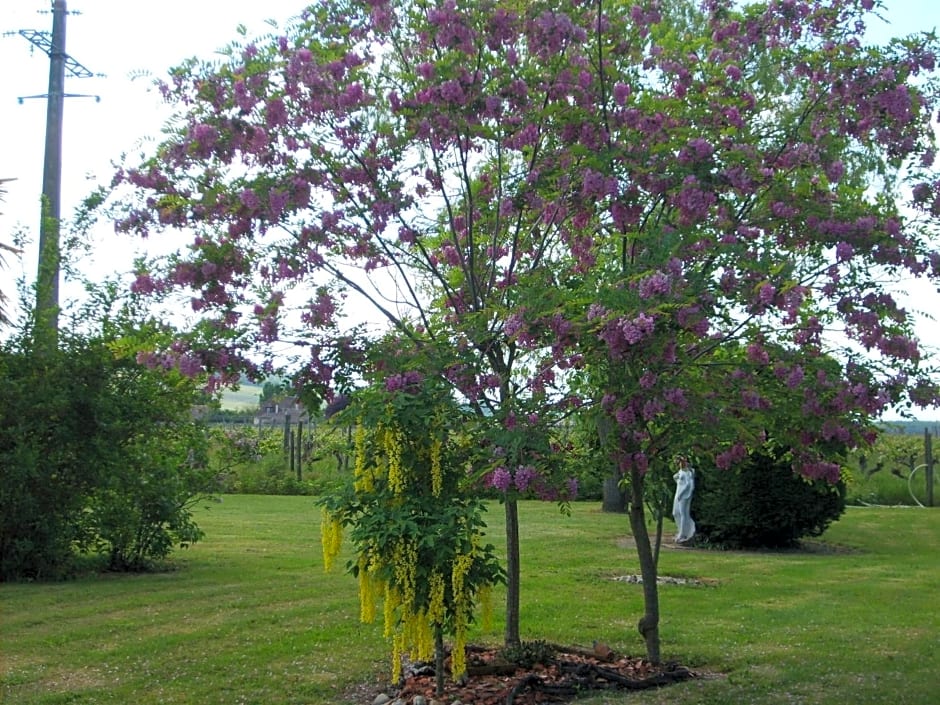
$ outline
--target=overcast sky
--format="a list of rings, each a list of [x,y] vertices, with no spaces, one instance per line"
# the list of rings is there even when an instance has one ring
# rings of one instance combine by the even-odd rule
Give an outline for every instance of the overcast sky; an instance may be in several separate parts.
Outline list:
[[[168,112],[151,90],[152,78],[165,76],[167,70],[189,56],[208,58],[236,37],[236,26],[244,24],[250,37],[272,30],[265,22],[271,18],[282,25],[305,5],[301,0],[167,0],[156,2],[135,2],[127,0],[69,0],[67,26],[67,54],[98,77],[79,79],[66,77],[66,93],[94,95],[66,99],[63,138],[62,215],[67,219],[97,183],[107,183],[112,173],[111,162],[125,152],[133,152],[145,139],[157,137]],[[0,239],[9,244],[12,230],[25,226],[37,239],[42,175],[46,106],[44,98],[29,98],[47,91],[49,64],[47,55],[18,33],[20,29],[51,31],[51,0],[0,0],[0,127],[0,178],[16,178],[7,185],[7,199],[0,207]],[[869,34],[876,41],[940,26],[940,0],[885,0],[887,24],[873,23]],[[139,243],[103,231],[89,267],[110,273],[128,271]],[[0,289],[11,294],[13,280],[25,271],[28,281],[34,277],[36,251],[26,251],[21,262],[7,261],[8,267],[0,272]],[[912,286],[911,308],[940,313],[940,295],[930,285]],[[940,351],[940,323],[925,319],[919,329],[923,342]]]

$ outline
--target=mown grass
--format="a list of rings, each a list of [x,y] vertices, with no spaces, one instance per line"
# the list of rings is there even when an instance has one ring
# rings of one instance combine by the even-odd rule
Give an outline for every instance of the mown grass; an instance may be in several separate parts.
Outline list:
[[[140,576],[91,576],[63,584],[0,584],[0,702],[14,704],[103,703],[294,704],[370,702],[388,674],[387,652],[378,625],[359,624],[355,581],[341,572],[324,574],[320,557],[318,513],[309,497],[230,496],[199,511],[198,520],[207,533],[205,541],[175,555],[172,571]],[[851,508],[809,552],[723,553],[666,547],[661,558],[662,574],[703,579],[704,585],[661,587],[663,654],[714,676],[648,693],[588,695],[582,703],[839,703],[934,703],[940,671],[940,577],[935,556],[940,534],[938,510]],[[551,505],[526,502],[521,505],[523,573],[522,638],[588,646],[596,638],[625,653],[642,654],[642,645],[634,626],[641,609],[640,587],[614,579],[638,571],[623,516],[600,513],[595,503],[578,503],[568,518]],[[488,519],[494,543],[502,542],[502,507],[493,503]],[[475,641],[500,642],[502,624],[474,636]],[[369,683],[354,699],[351,689]]]

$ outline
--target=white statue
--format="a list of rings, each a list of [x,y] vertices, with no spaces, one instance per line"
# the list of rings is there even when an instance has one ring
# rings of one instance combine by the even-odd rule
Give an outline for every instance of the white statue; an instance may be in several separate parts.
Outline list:
[[[675,543],[683,543],[688,541],[695,535],[695,524],[690,514],[690,505],[694,488],[694,470],[686,457],[680,456],[677,460],[679,470],[673,475],[677,485],[673,507],[673,517],[677,527],[677,532],[675,538]]]

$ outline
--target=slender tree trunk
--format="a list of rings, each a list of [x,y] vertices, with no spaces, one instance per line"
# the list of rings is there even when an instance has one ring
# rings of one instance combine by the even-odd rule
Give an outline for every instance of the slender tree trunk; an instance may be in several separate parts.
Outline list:
[[[518,506],[516,499],[507,498],[505,503],[506,545],[506,564],[507,580],[506,605],[505,646],[517,646],[521,643],[520,636],[520,562],[519,539]]]
[[[644,600],[644,614],[638,623],[638,629],[645,642],[648,660],[655,664],[661,663],[659,624],[659,612],[657,568],[646,523],[644,505],[644,476],[634,467],[631,471],[629,517],[640,565]]]

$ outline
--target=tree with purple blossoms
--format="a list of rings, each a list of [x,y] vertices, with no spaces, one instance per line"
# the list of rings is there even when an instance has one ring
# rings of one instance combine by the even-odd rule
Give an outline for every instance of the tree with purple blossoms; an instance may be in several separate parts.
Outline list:
[[[629,490],[631,520],[644,580],[645,612],[639,624],[651,661],[660,659],[655,561],[644,517],[644,484],[672,473],[668,459],[677,451],[692,451],[727,469],[770,440],[786,448],[795,471],[837,482],[840,468],[831,447],[865,445],[873,439],[871,421],[896,402],[936,403],[935,369],[912,338],[912,322],[885,286],[894,278],[920,276],[937,279],[939,258],[931,243],[940,212],[915,194],[932,178],[936,139],[931,124],[938,97],[933,71],[936,42],[927,37],[912,38],[883,49],[860,47],[865,2],[774,2],[736,10],[712,1],[699,14],[671,15],[655,4],[635,5],[624,31],[631,46],[643,46],[641,66],[617,51],[621,33],[597,34],[592,48],[597,70],[585,88],[595,95],[583,112],[565,115],[593,144],[578,164],[584,198],[578,214],[592,240],[590,277],[570,296],[566,316],[577,325],[587,387],[598,390],[596,413],[613,428],[606,445]]]
[[[885,284],[910,276],[940,279],[940,255],[931,244],[940,214],[940,179],[935,168],[936,40],[925,35],[867,48],[860,40],[873,0],[776,0],[739,7],[713,0],[698,8],[680,0],[625,3],[365,2],[315,3],[277,39],[234,46],[220,66],[191,62],[174,70],[162,90],[180,112],[154,157],[119,173],[120,230],[145,235],[171,227],[193,231],[192,246],[162,269],[142,267],[136,287],[148,291],[189,290],[201,323],[197,337],[177,343],[174,354],[224,373],[252,366],[276,340],[299,339],[310,353],[299,376],[326,391],[355,347],[341,329],[342,296],[363,296],[403,339],[435,351],[432,370],[452,381],[497,434],[566,401],[610,421],[607,448],[630,490],[630,515],[644,579],[645,610],[639,626],[651,661],[660,660],[658,596],[642,501],[649,472],[662,473],[678,432],[684,445],[727,469],[769,438],[789,450],[796,472],[835,478],[838,468],[822,450],[833,439],[850,446],[869,441],[869,421],[895,403],[932,404],[938,399],[930,361],[913,338],[911,319]],[[518,578],[513,571],[514,501],[506,501],[510,589]],[[518,609],[507,602],[507,641],[518,640]]]

